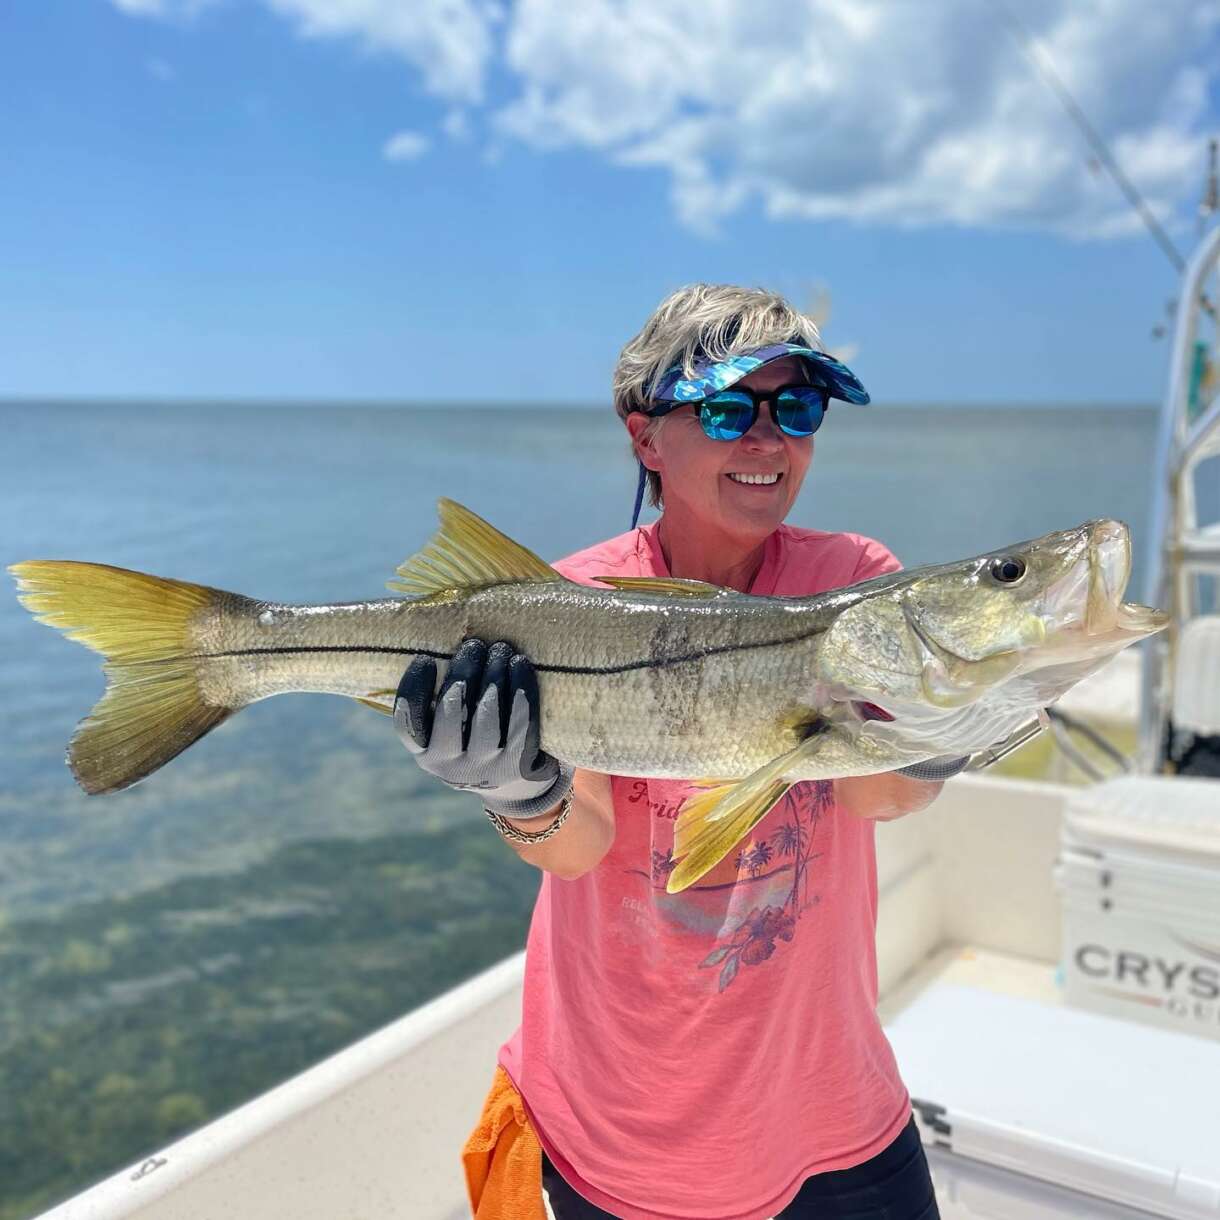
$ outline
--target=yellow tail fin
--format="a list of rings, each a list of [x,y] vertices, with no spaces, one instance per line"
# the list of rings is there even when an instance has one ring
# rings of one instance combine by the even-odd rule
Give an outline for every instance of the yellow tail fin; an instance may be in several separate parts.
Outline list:
[[[205,704],[202,697],[188,632],[191,620],[229,595],[210,588],[105,565],[67,561],[31,561],[14,564],[9,569],[17,579],[19,600],[39,619],[105,656],[106,693],[78,729],[68,748],[68,763],[81,787],[89,794],[112,792],[128,787],[164,765],[238,709]]]

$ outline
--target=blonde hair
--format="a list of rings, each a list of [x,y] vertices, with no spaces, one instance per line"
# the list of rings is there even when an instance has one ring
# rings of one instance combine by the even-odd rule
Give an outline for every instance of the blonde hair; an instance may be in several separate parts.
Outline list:
[[[613,402],[620,419],[649,407],[651,388],[662,374],[680,363],[686,376],[692,376],[696,359],[724,360],[771,343],[797,341],[820,350],[822,345],[815,323],[774,292],[728,285],[697,283],[676,290],[661,302],[640,331],[623,347],[613,374]],[[661,476],[650,469],[647,474],[649,504],[662,505]],[[640,439],[652,439],[668,416],[652,420]]]

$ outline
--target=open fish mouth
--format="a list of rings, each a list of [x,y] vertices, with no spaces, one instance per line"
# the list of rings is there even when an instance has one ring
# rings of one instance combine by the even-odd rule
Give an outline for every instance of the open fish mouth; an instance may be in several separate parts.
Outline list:
[[[1130,577],[1131,557],[1129,533],[1124,525],[1113,521],[1100,521],[1093,525],[1090,532],[1088,556],[1088,587],[1084,621],[1085,634],[1091,635],[1111,632],[1117,625],[1122,597]]]
[[[1031,655],[1023,668],[1034,668],[1067,660],[1100,657],[1165,628],[1170,617],[1162,611],[1122,600],[1131,574],[1131,548],[1128,528],[1121,521],[1099,520],[1089,524],[1079,558],[1061,578],[1048,588],[1039,612],[1046,626],[1046,643],[1036,656]]]
[[[1129,530],[1122,523],[1114,521],[1100,521],[1093,524],[1089,541],[1087,600],[1082,624],[1084,633],[1087,637],[1111,636],[1115,633],[1149,634],[1167,627],[1170,618],[1166,613],[1146,606],[1121,601],[1131,575],[1131,551]]]

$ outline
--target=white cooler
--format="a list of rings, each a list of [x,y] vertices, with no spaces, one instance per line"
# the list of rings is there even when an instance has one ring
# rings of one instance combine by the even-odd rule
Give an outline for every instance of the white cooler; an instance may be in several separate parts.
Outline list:
[[[1066,1001],[1072,1005],[1220,1041],[1220,780],[1177,777],[1124,777],[1083,790],[1071,799],[1066,810],[1055,879],[1064,904],[1062,962]],[[1220,1164],[1220,1134],[1217,1130],[1217,1160]]]
[[[1054,1217],[1100,1220],[1151,1215],[1186,1220],[1220,1219],[1220,1044],[1053,1003],[941,982],[924,990],[884,1026],[915,1107],[944,1215],[983,1220],[1050,1220]]]

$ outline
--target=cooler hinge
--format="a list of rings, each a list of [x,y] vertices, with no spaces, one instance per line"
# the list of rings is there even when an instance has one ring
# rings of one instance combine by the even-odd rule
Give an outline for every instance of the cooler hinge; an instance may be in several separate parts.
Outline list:
[[[929,1101],[912,1098],[912,1105],[922,1125],[932,1131],[934,1135],[932,1143],[936,1146],[951,1150],[952,1126],[948,1120],[946,1107]]]

